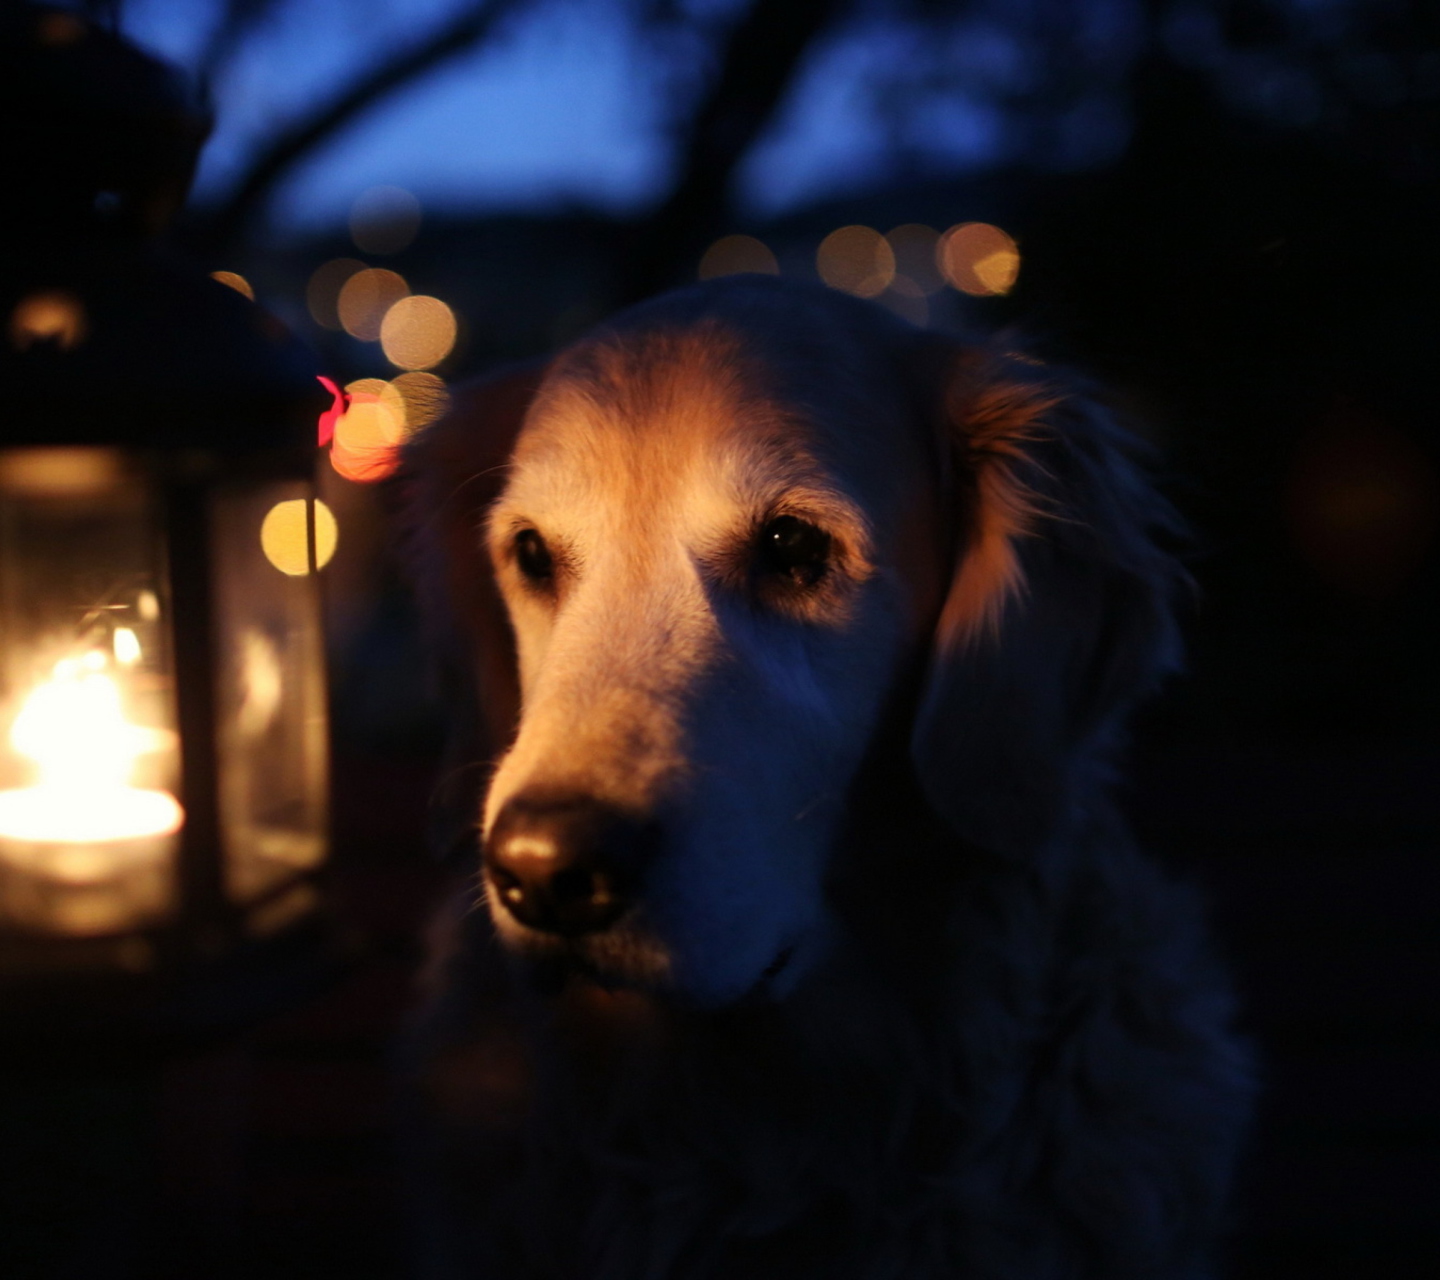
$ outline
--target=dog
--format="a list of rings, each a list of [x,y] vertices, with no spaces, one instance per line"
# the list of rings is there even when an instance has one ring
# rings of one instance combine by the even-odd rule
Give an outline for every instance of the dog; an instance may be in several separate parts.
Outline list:
[[[664,295],[618,316],[547,363],[499,373],[461,392],[450,415],[409,444],[403,470],[420,595],[451,674],[457,736],[440,808],[480,874],[438,935],[412,1054],[432,1274],[536,1280],[948,1280],[1210,1276],[1252,1091],[1250,1063],[1194,897],[1138,854],[1108,794],[1127,712],[1180,662],[1175,610],[1188,582],[1172,551],[1176,520],[1133,462],[1127,437],[1083,385],[1016,354],[915,329],[877,306],[815,286],[742,275]]]

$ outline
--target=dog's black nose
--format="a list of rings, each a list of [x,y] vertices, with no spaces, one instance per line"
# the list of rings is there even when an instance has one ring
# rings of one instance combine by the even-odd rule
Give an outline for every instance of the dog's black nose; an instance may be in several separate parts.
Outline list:
[[[655,824],[639,821],[586,795],[528,795],[522,792],[508,801],[500,811],[485,842],[484,867],[493,893],[517,921],[535,930],[567,936],[602,931],[619,918],[631,905],[634,889],[658,842]]]

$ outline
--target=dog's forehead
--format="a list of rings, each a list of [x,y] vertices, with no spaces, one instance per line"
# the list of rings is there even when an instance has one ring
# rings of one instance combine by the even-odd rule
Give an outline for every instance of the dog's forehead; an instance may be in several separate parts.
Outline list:
[[[615,503],[657,515],[681,493],[693,505],[706,493],[753,508],[778,500],[793,489],[851,497],[870,510],[891,505],[892,480],[897,471],[920,466],[919,452],[893,392],[878,378],[856,379],[854,361],[837,349],[828,377],[817,377],[777,344],[769,350],[760,336],[709,317],[700,322],[611,333],[576,348],[556,365],[535,400],[518,443],[508,495],[523,505],[550,505],[561,495],[567,506]]]

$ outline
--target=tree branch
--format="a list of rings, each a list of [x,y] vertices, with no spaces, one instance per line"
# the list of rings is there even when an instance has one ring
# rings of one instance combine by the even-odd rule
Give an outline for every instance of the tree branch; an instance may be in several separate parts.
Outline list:
[[[699,250],[723,225],[728,209],[727,191],[735,169],[781,104],[804,55],[816,37],[848,7],[848,0],[757,0],[728,35],[717,79],[697,107],[689,129],[679,177],[668,199],[637,227],[622,290],[622,301],[637,300],[672,282],[685,258]]]
[[[196,77],[207,95],[213,83],[245,38],[271,14],[281,0],[226,0],[220,16],[196,61]]]
[[[359,78],[309,116],[284,130],[256,156],[247,173],[215,210],[197,221],[191,236],[213,252],[231,248],[242,236],[281,178],[316,147],[390,93],[446,61],[476,46],[491,33],[497,22],[528,0],[481,0],[435,32]]]

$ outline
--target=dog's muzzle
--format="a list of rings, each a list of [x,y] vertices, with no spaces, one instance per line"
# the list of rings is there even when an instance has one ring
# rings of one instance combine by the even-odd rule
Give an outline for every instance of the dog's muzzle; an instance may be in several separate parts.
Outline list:
[[[519,924],[543,933],[572,937],[606,930],[630,909],[643,874],[659,847],[659,832],[656,823],[635,819],[587,795],[521,792],[506,802],[495,819],[485,843],[483,862],[492,895]]]

